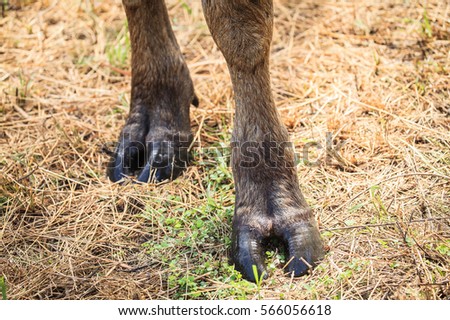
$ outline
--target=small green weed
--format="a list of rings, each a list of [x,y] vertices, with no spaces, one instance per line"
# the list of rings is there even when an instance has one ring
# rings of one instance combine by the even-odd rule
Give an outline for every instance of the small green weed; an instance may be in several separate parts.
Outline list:
[[[380,190],[381,190],[380,186],[376,185],[375,185],[370,188],[369,193],[370,191],[370,196],[373,205],[378,214],[380,221],[388,221],[388,212],[382,200]]]
[[[261,288],[262,277],[258,277],[259,286],[243,280],[241,274],[228,265],[226,258],[226,252],[231,242],[230,236],[231,232],[230,228],[234,207],[234,195],[231,191],[233,187],[232,182],[232,175],[229,166],[230,148],[223,148],[221,144],[216,148],[202,149],[200,154],[195,155],[203,162],[202,167],[207,177],[201,181],[206,192],[200,197],[201,201],[194,206],[186,206],[185,202],[179,195],[173,194],[152,201],[152,205],[147,207],[143,217],[151,221],[152,225],[150,232],[155,238],[144,244],[148,254],[155,260],[167,266],[167,280],[169,288],[174,291],[174,299],[184,299],[227,298],[231,296],[235,299],[246,299],[248,295],[258,293]],[[210,290],[213,285],[207,278],[223,283],[223,287],[219,290]]]
[[[181,7],[190,15],[192,15],[192,8],[184,1],[180,0],[181,4]]]
[[[110,43],[106,47],[106,54],[109,62],[111,66],[117,67],[119,68],[123,68],[128,66],[128,58],[130,55],[131,50],[131,46],[128,29],[128,25],[129,24],[125,23],[122,29],[118,33],[115,39]]]
[[[6,286],[6,282],[3,276],[1,276],[0,279],[0,288],[2,295],[2,300],[7,300],[7,296],[6,292],[7,288]]]
[[[443,243],[438,245],[436,248],[436,249],[440,254],[450,256],[450,240],[448,240]]]
[[[433,36],[432,26],[429,18],[428,13],[426,9],[424,9],[422,17],[421,26],[421,32],[424,36],[428,38],[432,38]]]

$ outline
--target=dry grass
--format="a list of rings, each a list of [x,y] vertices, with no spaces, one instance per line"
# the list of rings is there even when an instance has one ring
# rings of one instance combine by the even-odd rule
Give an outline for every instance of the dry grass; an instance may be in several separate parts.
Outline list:
[[[189,65],[202,106],[191,111],[193,129],[196,136],[196,163],[177,181],[159,186],[151,185],[120,186],[109,183],[104,174],[108,157],[101,150],[103,144],[115,141],[127,114],[130,85],[129,48],[124,14],[119,1],[15,1],[11,1],[0,18],[1,166],[0,251],[0,276],[6,280],[8,299],[163,299],[168,298],[403,299],[450,299],[450,253],[450,4],[442,0],[414,1],[349,1],[277,0],[276,5],[276,27],[273,44],[272,71],[274,92],[277,104],[299,153],[314,140],[324,148],[311,146],[298,167],[300,184],[320,223],[322,235],[330,250],[322,264],[310,275],[296,280],[284,277],[280,270],[283,253],[271,251],[267,256],[274,272],[260,287],[246,282],[226,263],[234,196],[230,172],[225,160],[197,147],[228,145],[233,119],[233,98],[226,64],[209,34],[202,15],[200,1],[168,1],[175,30]],[[325,148],[326,133],[331,132],[334,145],[345,141],[338,153]]]

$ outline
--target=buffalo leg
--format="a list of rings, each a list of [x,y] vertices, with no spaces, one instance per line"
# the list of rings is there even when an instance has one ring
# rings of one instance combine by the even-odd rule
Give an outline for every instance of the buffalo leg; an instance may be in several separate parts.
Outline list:
[[[139,181],[146,182],[150,180],[158,181],[176,178],[186,166],[188,158],[188,148],[192,139],[189,117],[189,108],[191,103],[197,104],[189,72],[171,27],[170,22],[164,0],[123,0],[129,27],[132,53],[132,80],[130,113],[120,135],[118,145],[106,172],[112,181],[119,181],[125,176],[137,174]]]
[[[207,23],[214,40],[226,59],[230,73],[235,94],[236,113],[232,142],[232,166],[236,192],[235,212],[233,222],[231,255],[237,269],[250,281],[255,281],[254,265],[260,277],[265,271],[264,242],[274,237],[281,239],[286,246],[289,256],[286,271],[295,276],[302,276],[323,257],[323,248],[317,226],[312,213],[300,191],[294,160],[294,152],[288,141],[288,133],[281,121],[275,107],[271,91],[269,68],[269,58],[273,19],[273,0],[203,0],[203,7]]]

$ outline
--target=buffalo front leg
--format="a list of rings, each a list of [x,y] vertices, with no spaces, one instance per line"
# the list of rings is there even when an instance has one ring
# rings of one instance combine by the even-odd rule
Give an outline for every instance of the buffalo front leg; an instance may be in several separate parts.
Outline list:
[[[237,269],[250,281],[255,281],[254,265],[260,277],[265,271],[264,242],[275,236],[283,241],[289,255],[286,271],[295,276],[302,276],[323,257],[323,248],[317,226],[312,213],[300,191],[294,161],[294,152],[288,141],[288,134],[280,119],[275,107],[271,91],[269,68],[269,57],[273,20],[273,7],[272,0],[202,0],[207,23],[214,39],[226,59],[230,73],[235,94],[236,111],[232,145],[232,167],[236,190],[235,214],[233,218],[232,251],[231,255]]]
[[[107,170],[107,174],[112,181],[119,181],[125,176],[137,174],[139,181],[144,182],[151,180],[157,181],[176,178],[187,165],[188,157],[188,148],[192,139],[189,117],[189,108],[191,103],[197,103],[189,72],[171,27],[170,22],[164,0],[123,0],[129,27],[132,53],[132,80],[130,113],[120,135],[118,145]]]

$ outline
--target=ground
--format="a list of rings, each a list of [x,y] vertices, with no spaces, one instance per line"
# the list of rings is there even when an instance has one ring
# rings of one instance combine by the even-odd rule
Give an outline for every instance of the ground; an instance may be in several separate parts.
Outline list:
[[[450,5],[448,1],[389,0],[385,1],[275,0],[275,26],[271,63],[272,84],[276,103],[298,153],[299,184],[314,211],[328,252],[323,262],[312,273],[297,280],[283,275],[284,252],[275,245],[267,253],[270,278],[255,285],[243,280],[228,262],[234,193],[228,150],[233,122],[233,95],[226,63],[213,42],[203,18],[200,0],[167,0],[174,28],[189,66],[201,106],[191,109],[194,163],[183,176],[171,183],[121,186],[109,182],[104,172],[109,158],[105,151],[117,138],[129,110],[130,76],[130,46],[125,16],[119,0],[53,1],[3,0],[0,33],[1,184],[0,189],[0,287],[4,298],[13,299],[450,299]]]

